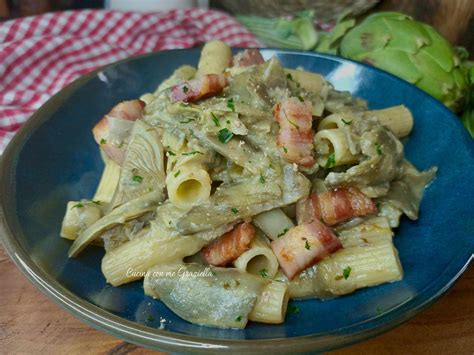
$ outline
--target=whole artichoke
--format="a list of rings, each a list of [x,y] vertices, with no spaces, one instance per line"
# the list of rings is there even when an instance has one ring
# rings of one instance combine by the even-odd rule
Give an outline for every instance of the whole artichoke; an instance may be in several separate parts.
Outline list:
[[[450,43],[429,25],[416,21],[404,14],[392,12],[384,12],[371,15],[358,25],[349,31],[341,41],[340,50],[341,55],[354,60],[368,63],[385,70],[410,82],[427,92],[442,102],[453,111],[458,111],[462,108],[469,89],[465,70]]]

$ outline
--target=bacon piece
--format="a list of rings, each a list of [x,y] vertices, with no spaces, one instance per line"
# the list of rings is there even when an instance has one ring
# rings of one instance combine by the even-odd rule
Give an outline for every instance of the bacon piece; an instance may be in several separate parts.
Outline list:
[[[202,253],[204,259],[208,264],[216,266],[224,266],[236,259],[244,252],[249,249],[251,241],[255,235],[255,228],[249,223],[245,222],[238,225],[232,230],[226,233],[203,248]]]
[[[101,147],[110,159],[121,165],[125,157],[125,148],[120,148],[109,141],[110,128],[109,119],[111,117],[129,121],[133,121],[142,118],[145,104],[142,100],[134,100],[124,101],[113,107],[111,111],[100,120],[94,127],[92,131],[95,140]]]
[[[310,223],[304,224],[291,228],[285,235],[271,243],[271,247],[278,260],[280,266],[287,277],[291,281],[298,273],[315,264],[330,254],[342,248],[342,244],[331,229],[318,220],[314,220]]]
[[[249,48],[251,49],[246,49],[242,52],[240,52],[233,57],[233,66],[238,67],[245,67],[254,65],[258,65],[264,63],[264,59],[259,50],[254,48]]]
[[[224,89],[227,84],[227,80],[223,74],[206,74],[199,78],[193,79],[174,86],[171,88],[170,97],[171,102],[185,101],[186,102],[195,102],[201,99],[204,99],[219,94]]]
[[[312,154],[314,133],[312,129],[312,105],[309,100],[302,102],[295,98],[291,98],[276,104],[273,109],[273,115],[275,120],[279,123],[280,127],[277,139],[277,144],[280,148],[280,152],[286,160],[297,164],[306,167],[313,165],[315,161]]]
[[[308,223],[314,220],[321,220],[325,223],[331,226],[354,217],[358,217],[376,213],[377,209],[376,205],[371,198],[365,196],[362,192],[355,188],[340,188],[319,194],[312,194],[307,198],[297,202],[296,211],[298,224]]]

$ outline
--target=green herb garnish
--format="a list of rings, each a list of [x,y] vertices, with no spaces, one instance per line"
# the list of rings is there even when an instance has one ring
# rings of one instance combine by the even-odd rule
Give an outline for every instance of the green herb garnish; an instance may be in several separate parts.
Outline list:
[[[83,203],[78,203],[74,205],[74,207],[73,205],[71,209],[77,208],[81,208],[84,207]]]
[[[265,177],[262,175],[260,175],[259,180],[260,183],[264,184],[266,181]]]
[[[234,103],[233,98],[230,98],[227,102],[227,106],[231,112],[234,112],[235,111],[235,107]]]
[[[195,120],[196,119],[190,118],[187,119],[179,122],[179,123],[184,124],[190,123],[191,122]]]
[[[152,322],[156,319],[151,315],[150,314],[147,318],[147,321]]]
[[[92,200],[93,203],[97,205],[101,205],[101,201],[97,200]]]
[[[231,211],[233,214],[237,214],[239,212],[237,208],[233,207],[232,209],[231,207]]]
[[[376,145],[376,149],[377,153],[379,156],[383,155],[383,152],[382,145],[377,143]]]
[[[305,239],[305,249],[310,250],[311,248],[311,247],[307,239]]]
[[[242,318],[240,314],[239,317],[238,315],[235,319],[236,322],[240,322]]]
[[[134,175],[133,177],[132,175],[132,180],[136,182],[141,183],[143,181],[143,177],[138,175]]]
[[[183,90],[182,88],[183,92],[183,93],[187,93],[189,90],[189,88],[187,86],[183,86]]]
[[[287,73],[286,77],[287,77],[288,80],[293,80],[293,78],[291,74],[292,73]]]
[[[226,128],[224,128],[220,130],[219,129],[218,136],[219,141],[225,144],[226,144],[232,139],[233,135],[233,133],[229,130]]]
[[[175,156],[176,154],[170,150],[167,151],[170,156]]]
[[[300,313],[300,308],[297,306],[292,305],[288,305],[288,311],[289,313],[298,314]]]
[[[262,278],[267,278],[268,276],[268,271],[265,269],[263,269],[259,271],[259,273]]]
[[[301,96],[299,96],[297,97],[300,102],[304,102],[304,98]]]
[[[349,266],[348,265],[345,269],[344,267],[343,274],[344,279],[348,279],[348,277],[349,277],[352,270],[353,269]]]
[[[174,175],[174,177],[178,177],[180,175],[181,171],[179,169]]]
[[[335,154],[336,153],[331,153],[328,157],[327,161],[324,167],[326,169],[328,169],[334,167],[336,163]]]
[[[102,138],[100,141],[100,143],[101,145],[106,144],[106,139]]]
[[[286,147],[284,145],[283,147],[283,151],[286,153],[288,153],[288,151]]]
[[[277,235],[277,238],[279,238],[287,233],[289,229],[288,228],[284,228],[284,229],[281,233]]]
[[[224,282],[223,284],[223,288],[226,289],[230,289],[231,287],[229,283],[228,282]]]
[[[194,138],[197,138],[195,135],[193,130],[189,128],[190,135]]]
[[[212,112],[211,113],[212,119],[215,125],[216,126],[220,126],[219,120],[216,115]]]
[[[182,153],[183,156],[188,156],[198,154],[204,155],[205,154],[199,151],[190,151],[192,152]]]
[[[341,119],[344,124],[347,125],[351,125],[352,124],[352,120],[348,121],[346,121],[343,119]]]

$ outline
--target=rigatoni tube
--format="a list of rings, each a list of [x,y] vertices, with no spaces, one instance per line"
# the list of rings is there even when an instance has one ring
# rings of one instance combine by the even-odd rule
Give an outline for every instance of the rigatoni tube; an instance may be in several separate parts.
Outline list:
[[[182,260],[184,257],[197,253],[207,242],[194,236],[158,236],[151,232],[149,235],[128,242],[107,253],[102,260],[102,271],[108,282],[115,286],[130,282],[144,277],[147,270],[149,270],[153,265],[165,263],[175,263]]]
[[[341,129],[325,129],[318,132],[314,137],[315,147],[318,154],[317,161],[319,165],[328,168],[341,165],[349,164],[357,162],[358,158],[351,153],[344,133]]]
[[[288,287],[286,283],[277,281],[272,281],[264,286],[262,293],[258,296],[254,306],[249,315],[249,320],[257,322],[274,324],[283,323],[286,313],[288,302],[289,300]]]
[[[334,295],[342,295],[350,293],[361,288],[378,285],[383,283],[396,281],[402,278],[403,272],[397,252],[392,242],[383,242],[364,246],[357,246],[341,249],[323,260],[318,264],[316,277],[322,288]]]
[[[278,270],[278,262],[265,237],[258,235],[254,237],[254,238],[251,244],[250,249],[243,253],[233,262],[235,267],[243,271],[259,276],[273,278],[276,274]]]

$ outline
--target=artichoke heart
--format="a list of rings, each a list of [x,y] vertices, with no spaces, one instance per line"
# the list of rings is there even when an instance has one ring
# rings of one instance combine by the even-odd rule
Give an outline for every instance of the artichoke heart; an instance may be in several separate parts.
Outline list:
[[[469,89],[467,79],[459,59],[450,43],[432,27],[423,23],[416,21],[404,14],[391,12],[382,12],[370,16],[347,33],[341,42],[340,51],[343,56],[355,60],[369,63],[400,77],[426,91],[454,111],[461,109]]]
[[[157,130],[149,126],[141,120],[137,120],[133,128],[131,139],[128,146],[125,160],[122,165],[119,182],[111,204],[111,209],[136,198],[148,192],[153,191],[162,192],[165,186],[164,150]]]
[[[184,319],[195,324],[225,328],[236,328],[241,329],[246,326],[249,314],[253,307],[266,282],[264,279],[233,268],[212,268],[197,264],[189,264],[185,265],[178,265],[173,268],[157,266],[148,271],[148,288],[160,296],[161,300],[175,313]]]

